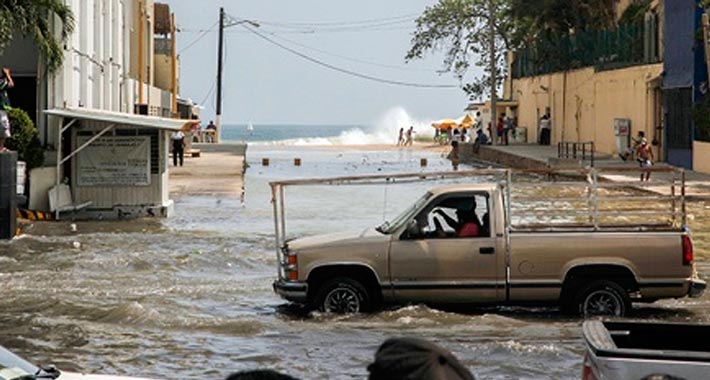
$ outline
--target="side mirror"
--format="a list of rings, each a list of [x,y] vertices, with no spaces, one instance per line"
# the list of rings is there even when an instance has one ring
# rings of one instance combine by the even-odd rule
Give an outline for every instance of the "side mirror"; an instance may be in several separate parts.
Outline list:
[[[421,233],[421,231],[416,220],[411,220],[407,225],[405,238],[413,238],[418,237]]]

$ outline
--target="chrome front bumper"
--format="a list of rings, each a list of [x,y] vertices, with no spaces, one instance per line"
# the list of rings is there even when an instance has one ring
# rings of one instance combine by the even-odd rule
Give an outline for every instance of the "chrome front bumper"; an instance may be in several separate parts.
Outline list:
[[[690,280],[689,294],[688,292],[689,297],[694,298],[698,298],[702,296],[707,286],[706,282],[704,280],[696,279],[698,278],[694,278]]]
[[[289,282],[279,279],[273,283],[274,292],[281,296],[281,297],[293,302],[300,303],[307,303],[308,288],[308,284],[299,282]]]

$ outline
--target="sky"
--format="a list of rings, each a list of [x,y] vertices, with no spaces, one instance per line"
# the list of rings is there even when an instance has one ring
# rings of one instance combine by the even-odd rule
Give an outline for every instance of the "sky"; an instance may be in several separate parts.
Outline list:
[[[291,1],[283,0],[161,0],[170,5],[179,29],[177,44],[180,57],[180,95],[205,105],[201,118],[208,121],[215,116],[214,85],[216,81],[217,43],[217,23],[220,5],[230,17],[257,21],[260,25],[257,31],[277,42],[327,64],[377,78],[423,84],[451,85],[457,88],[435,89],[406,87],[379,83],[348,75],[319,66],[260,38],[238,25],[226,29],[223,105],[223,124],[331,124],[372,125],[393,109],[402,108],[415,119],[428,120],[462,116],[468,97],[459,87],[461,83],[451,73],[437,74],[442,67],[443,55],[438,53],[407,64],[404,59],[415,27],[414,20],[429,5],[435,4],[436,0],[364,0],[354,1],[308,0]]]

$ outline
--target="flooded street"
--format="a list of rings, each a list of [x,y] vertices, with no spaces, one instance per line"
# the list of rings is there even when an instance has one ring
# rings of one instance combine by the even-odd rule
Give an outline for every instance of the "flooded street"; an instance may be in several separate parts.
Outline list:
[[[70,222],[38,223],[27,229],[28,234],[12,242],[0,242],[0,344],[38,364],[56,363],[59,369],[172,379],[222,379],[234,371],[268,367],[305,379],[365,379],[376,348],[389,336],[411,335],[430,339],[453,351],[478,379],[579,379],[582,359],[581,321],[561,316],[555,309],[503,308],[462,312],[441,311],[418,305],[391,309],[374,314],[350,316],[306,315],[274,294],[271,285],[276,276],[276,258],[268,181],[287,178],[420,171],[420,157],[429,159],[428,171],[446,170],[450,167],[439,151],[369,151],[316,148],[251,146],[247,154],[249,166],[245,179],[246,195],[244,201],[211,197],[186,197],[175,199],[175,218],[118,222],[77,222],[77,232],[71,232]],[[378,186],[293,188],[287,192],[288,232],[299,235],[373,226],[395,215],[433,184],[419,183]],[[696,300],[665,301],[637,307],[638,318],[710,322],[710,295]],[[710,204],[695,202],[688,205],[700,273],[704,279],[710,277]],[[271,158],[271,167],[260,166],[263,157]],[[292,166],[296,156],[304,161],[301,167]]]

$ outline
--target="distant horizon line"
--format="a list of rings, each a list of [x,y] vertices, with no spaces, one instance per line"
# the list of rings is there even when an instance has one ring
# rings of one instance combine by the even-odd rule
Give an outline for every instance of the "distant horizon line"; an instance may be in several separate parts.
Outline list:
[[[349,124],[327,123],[265,123],[256,123],[252,122],[251,124],[255,126],[285,126],[300,127],[307,126],[340,127],[366,127],[373,126],[373,124]],[[223,127],[230,126],[248,126],[249,122],[243,123],[223,123]]]

